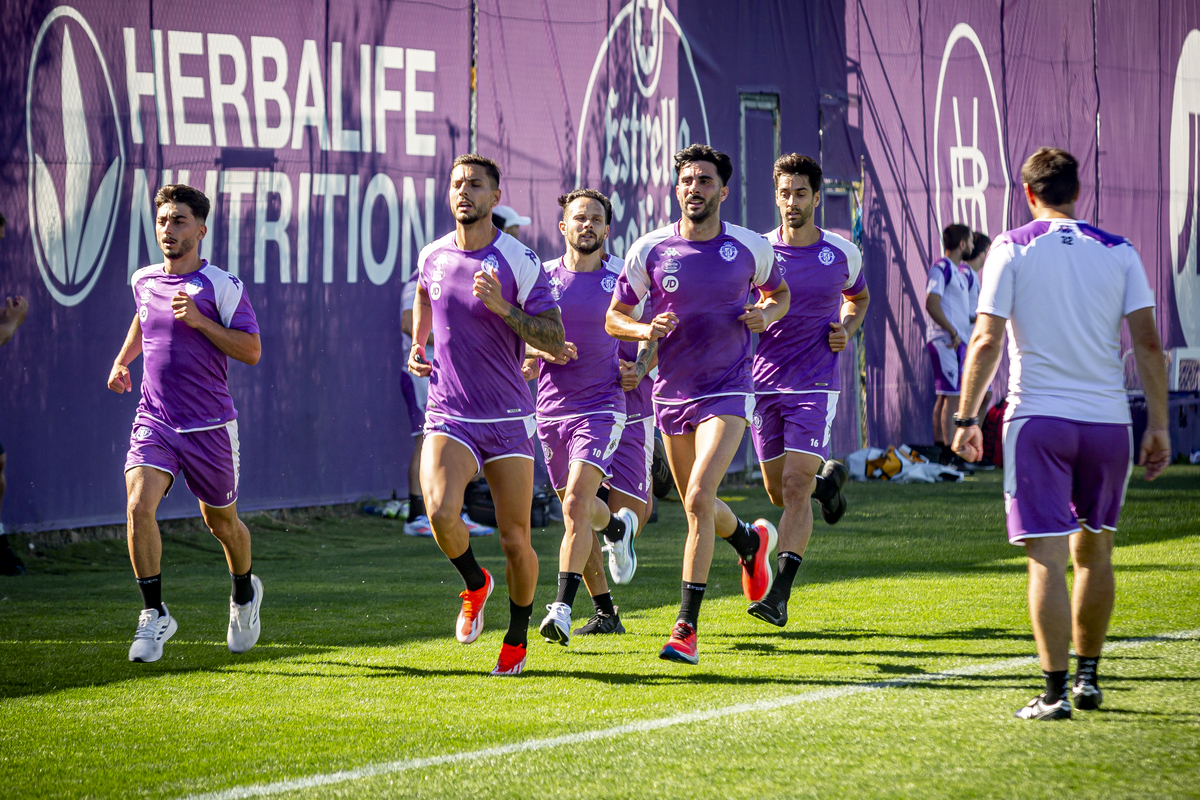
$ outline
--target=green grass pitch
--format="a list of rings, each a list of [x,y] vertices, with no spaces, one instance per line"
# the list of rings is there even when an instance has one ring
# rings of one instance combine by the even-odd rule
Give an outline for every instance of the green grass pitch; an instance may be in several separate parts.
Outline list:
[[[1010,716],[1040,689],[1041,677],[1033,656],[1026,609],[1024,552],[1004,541],[1000,476],[993,471],[961,484],[929,486],[849,485],[850,511],[835,528],[818,523],[792,598],[788,628],[778,630],[746,615],[733,550],[719,542],[701,617],[699,666],[674,665],[656,658],[677,610],[684,525],[679,502],[663,502],[659,521],[639,537],[639,570],[631,587],[614,587],[628,635],[575,639],[567,649],[545,643],[531,631],[527,674],[517,679],[489,678],[507,617],[505,591],[498,585],[479,642],[464,648],[452,636],[461,581],[431,540],[404,538],[396,521],[365,517],[313,519],[300,526],[250,516],[256,571],[265,583],[263,638],[251,653],[232,657],[224,645],[229,583],[217,542],[205,533],[169,535],[164,542],[164,595],[181,627],[157,664],[131,664],[125,659],[140,604],[122,541],[79,543],[30,560],[28,575],[0,581],[0,797],[179,797],[393,763],[379,774],[283,792],[280,797],[632,798],[637,797],[1200,797],[1200,634],[1143,643],[1138,637],[1200,630],[1200,467],[1181,466],[1148,485],[1135,470],[1118,535],[1118,599],[1109,639],[1116,647],[1100,663],[1106,708],[1062,723],[1027,723]],[[560,526],[533,533],[542,568],[533,625],[553,597]],[[399,763],[635,724],[647,729],[433,763]],[[778,516],[759,488],[724,493],[741,517]],[[504,568],[497,541],[473,539],[480,562],[500,578]],[[758,702],[764,706],[661,727],[655,721]],[[581,590],[576,625],[591,614]],[[949,669],[966,672],[936,680],[921,676]]]

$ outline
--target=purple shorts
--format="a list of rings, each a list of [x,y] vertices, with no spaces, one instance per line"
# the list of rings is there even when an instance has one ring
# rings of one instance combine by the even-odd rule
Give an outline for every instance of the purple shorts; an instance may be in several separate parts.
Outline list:
[[[1049,417],[1024,417],[1005,422],[1003,437],[1004,459],[1004,485],[1009,543],[1021,545],[1025,539],[1069,535],[1083,528],[1095,532],[1105,529],[1115,531],[1132,466],[1133,443],[1131,425],[1087,423]]]
[[[611,488],[634,498],[648,502],[652,487],[651,476],[654,448],[654,433],[653,418],[647,417],[642,419],[626,423],[611,464]]]
[[[961,373],[966,354],[966,344],[961,342],[957,348],[952,348],[949,342],[940,339],[926,343],[926,349],[931,359],[934,378],[935,394],[942,395],[958,396],[961,392]]]
[[[534,460],[532,437],[536,426],[532,417],[483,423],[459,420],[427,414],[424,429],[424,437],[443,436],[458,442],[470,450],[480,468],[487,462],[509,457],[519,457]]]
[[[557,492],[567,488],[570,464],[580,461],[596,466],[607,479],[611,474],[611,463],[621,437],[625,415],[594,414],[569,418],[537,421],[537,429],[552,486]]]
[[[411,436],[422,435],[425,422],[425,415],[417,400],[413,377],[407,373],[403,373],[400,379],[402,395],[405,401],[410,422]]]
[[[835,392],[811,392],[800,394],[767,394],[758,396],[752,420],[752,438],[760,462],[767,462],[784,456],[787,451],[814,455],[824,460],[829,459],[831,427],[836,414],[839,393]]]
[[[655,425],[666,435],[681,435],[694,432],[701,423],[718,416],[730,416],[741,417],[749,423],[755,404],[754,395],[732,394],[706,397],[676,405],[669,405],[654,401]]]
[[[142,466],[154,468],[167,473],[174,479],[182,469],[188,487],[201,502],[213,507],[228,507],[237,501],[239,477],[239,442],[237,421],[233,420],[218,428],[185,433],[180,433],[159,420],[145,416],[135,418],[125,467],[125,471]]]

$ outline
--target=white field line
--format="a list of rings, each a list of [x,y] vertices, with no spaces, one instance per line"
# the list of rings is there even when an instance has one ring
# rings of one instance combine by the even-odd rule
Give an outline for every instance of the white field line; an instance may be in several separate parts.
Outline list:
[[[475,750],[371,764],[354,769],[313,775],[270,783],[246,785],[209,793],[189,795],[181,800],[234,800],[285,793],[447,764],[475,761],[518,753],[543,750],[751,713],[771,711],[798,704],[825,701],[877,690],[999,672],[1028,665],[1036,660],[1032,656],[969,666],[940,672],[906,676],[884,681],[841,686],[654,719],[643,720],[619,726],[546,738],[532,739]],[[1137,647],[1151,643],[1200,638],[1199,630],[1167,633],[1106,644],[1104,652]]]

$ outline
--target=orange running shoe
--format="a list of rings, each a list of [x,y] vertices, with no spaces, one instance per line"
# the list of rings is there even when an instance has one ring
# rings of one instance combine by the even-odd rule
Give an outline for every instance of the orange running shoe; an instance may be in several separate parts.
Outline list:
[[[497,664],[490,674],[494,676],[516,676],[521,674],[525,666],[527,651],[525,645],[510,645],[503,642]]]
[[[698,652],[696,630],[691,624],[683,620],[677,620],[668,642],[660,652],[660,659],[674,661],[694,665],[698,663]]]
[[[753,569],[748,568],[744,559],[739,559],[742,569],[742,584],[744,596],[751,602],[757,602],[763,599],[770,589],[772,582],[772,573],[770,565],[770,553],[776,548],[778,535],[775,526],[765,519],[760,518],[751,526],[751,531],[757,533],[759,541],[759,547],[753,559]]]
[[[483,569],[486,581],[484,586],[476,591],[469,591],[465,590],[459,595],[462,600],[462,606],[457,619],[456,630],[456,638],[460,643],[469,644],[475,641],[483,630],[483,613],[484,607],[494,588],[494,580],[487,570]]]

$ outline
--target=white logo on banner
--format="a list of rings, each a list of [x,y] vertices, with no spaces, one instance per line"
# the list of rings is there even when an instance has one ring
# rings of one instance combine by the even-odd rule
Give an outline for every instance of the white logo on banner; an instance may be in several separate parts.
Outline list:
[[[28,197],[30,224],[36,262],[51,296],[65,306],[77,305],[91,292],[100,274],[112,240],[122,186],[125,155],[121,124],[108,68],[95,35],[84,17],[68,6],[58,6],[45,18],[34,42],[27,81],[26,128],[29,164]],[[93,154],[89,133],[108,122],[87,118],[84,100],[85,88],[89,97],[101,97],[106,93],[117,145],[116,152],[99,182],[94,181]],[[40,71],[58,65],[60,97],[42,97],[43,87],[57,83],[51,79],[34,84]],[[58,184],[41,153],[59,152],[57,145],[63,148],[63,169],[63,183]],[[102,72],[105,85],[97,85],[88,49],[75,50],[86,41]],[[86,86],[80,75],[80,58],[90,79]],[[106,154],[97,166],[104,169]],[[42,112],[53,111],[51,119]]]
[[[582,105],[576,140],[576,186],[593,185],[610,195],[614,213],[608,250],[621,257],[640,235],[667,224],[670,218],[674,179],[673,155],[681,147],[695,141],[711,142],[705,101],[689,41],[665,0],[629,0],[616,14],[595,57]],[[685,75],[690,77],[701,115],[702,130],[692,131],[688,120],[678,115],[678,94],[683,88]],[[599,175],[585,175],[585,139],[591,152],[599,155]],[[670,29],[679,38],[677,48],[665,36]],[[664,56],[668,67],[666,81],[663,77]]]
[[[992,74],[980,40],[969,24],[959,23],[952,30],[944,49],[937,85],[933,131],[935,210],[939,232],[951,221],[963,224],[992,236],[1007,228],[1010,185],[1005,153],[1002,125]],[[972,96],[969,111],[965,103],[960,107],[959,97],[952,94],[950,103],[954,129],[954,142],[945,148],[940,129],[947,70],[955,44],[964,39],[971,44],[978,56],[988,88],[995,121],[996,139],[988,144],[986,156],[981,144],[979,122],[979,96]],[[998,211],[994,207],[989,215],[986,193],[993,178],[989,169],[988,156],[994,156],[1001,171],[996,179],[1003,187],[1003,200]],[[944,165],[949,168],[951,219],[943,219],[941,192]],[[972,71],[961,62],[956,62],[952,83],[961,85],[957,79],[961,76],[972,76]],[[964,138],[964,117],[967,113],[970,126],[967,130],[969,138]]]
[[[1183,333],[1189,347],[1200,346],[1200,267],[1198,263],[1198,232],[1200,212],[1200,139],[1192,133],[1193,119],[1200,126],[1200,30],[1192,29],[1184,40],[1176,70],[1172,107],[1170,139],[1169,182],[1169,241],[1176,305]]]

